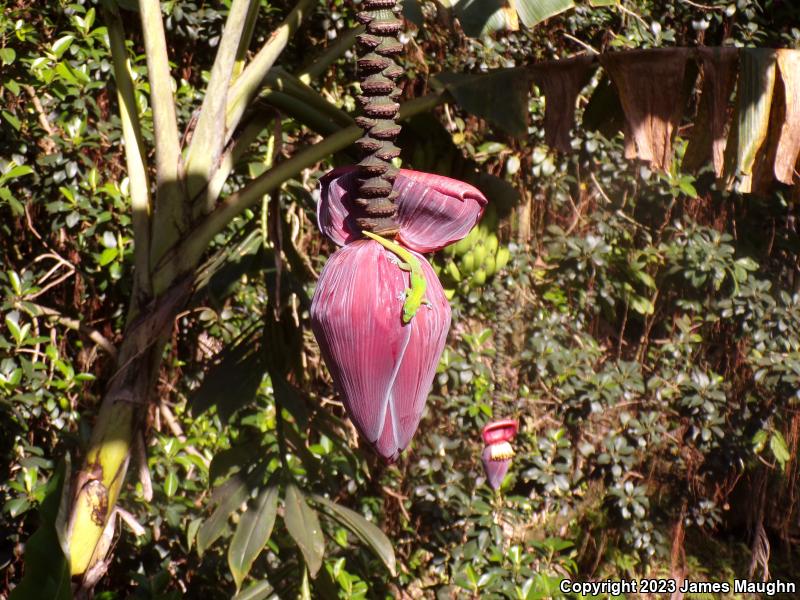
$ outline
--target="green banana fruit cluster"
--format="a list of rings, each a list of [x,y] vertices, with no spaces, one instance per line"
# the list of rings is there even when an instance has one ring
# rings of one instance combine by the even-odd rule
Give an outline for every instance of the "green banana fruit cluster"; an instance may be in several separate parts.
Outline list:
[[[509,247],[501,246],[495,232],[498,220],[496,212],[491,207],[486,210],[483,218],[479,225],[473,228],[467,236],[458,242],[445,248],[444,253],[446,258],[439,274],[448,296],[452,296],[455,292],[455,288],[464,285],[471,288],[477,288],[482,286],[508,263],[510,256]]]

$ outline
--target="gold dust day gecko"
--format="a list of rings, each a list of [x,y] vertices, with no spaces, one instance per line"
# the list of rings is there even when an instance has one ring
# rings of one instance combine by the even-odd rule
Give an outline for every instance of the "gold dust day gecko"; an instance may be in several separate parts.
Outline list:
[[[407,324],[411,321],[422,304],[429,304],[428,300],[424,297],[427,285],[419,260],[406,249],[397,243],[381,236],[368,231],[362,231],[364,235],[376,241],[393,253],[401,260],[398,265],[401,269],[410,272],[410,288],[407,289],[403,306],[402,321]]]

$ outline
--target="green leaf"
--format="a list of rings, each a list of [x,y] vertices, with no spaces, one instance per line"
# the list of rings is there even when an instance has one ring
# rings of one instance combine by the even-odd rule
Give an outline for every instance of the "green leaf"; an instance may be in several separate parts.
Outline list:
[[[515,6],[520,18],[525,26],[530,28],[550,18],[575,6],[573,0],[515,0],[511,6]]]
[[[98,266],[102,267],[107,265],[116,259],[119,251],[115,248],[105,248],[97,260]]]
[[[299,600],[312,600],[308,569],[305,569],[303,573],[303,578],[301,583],[301,587],[299,596]]]
[[[631,307],[638,313],[644,315],[652,315],[654,311],[654,306],[650,300],[646,298],[639,296],[633,296],[631,303]]]
[[[178,488],[178,479],[176,473],[171,470],[168,473],[163,486],[165,494],[168,498],[172,497],[176,492]]]
[[[72,600],[69,565],[62,551],[58,532],[60,525],[61,506],[68,497],[68,486],[64,487],[63,482],[68,479],[68,461],[64,461],[48,482],[46,494],[40,510],[40,526],[25,544],[25,562],[24,577],[9,595],[9,600],[39,600],[43,598],[50,600]]]
[[[8,170],[3,176],[5,180],[12,179],[22,177],[34,173],[33,169],[29,166],[25,165],[18,165]]]
[[[528,69],[518,68],[500,69],[477,75],[454,73],[444,73],[437,75],[435,79],[444,86],[458,104],[466,111],[486,119],[512,135],[520,137],[527,135],[528,94],[530,83],[530,75]]]
[[[743,257],[745,258],[738,259],[735,264],[739,266],[748,271],[757,271],[759,267],[758,263],[753,259],[749,257]]]
[[[5,65],[9,65],[13,63],[16,57],[16,53],[14,49],[10,48],[2,48],[0,51],[0,61]]]
[[[753,436],[752,440],[753,452],[759,454],[763,449],[766,443],[768,433],[765,429],[761,429]]]
[[[20,130],[21,126],[20,120],[11,113],[5,110],[1,112],[3,116],[18,132]]]
[[[786,464],[789,460],[791,456],[788,449],[785,439],[779,431],[775,430],[772,434],[769,445],[773,455],[780,465],[781,469],[784,470]]]
[[[18,96],[20,95],[21,91],[20,85],[16,81],[12,80],[7,80],[5,83],[6,88],[11,91],[13,95]]]
[[[683,178],[682,177],[678,184],[679,189],[686,195],[692,198],[698,197],[698,193],[696,189],[690,180]]]
[[[441,3],[450,8],[461,24],[464,31],[468,36],[477,37],[490,34],[497,31],[515,31],[519,29],[520,19],[526,27],[532,27],[547,19],[573,7],[575,3],[571,0],[512,0],[508,2],[501,0],[461,0],[455,1],[445,0]]]
[[[24,495],[7,501],[3,506],[3,510],[9,514],[13,518],[14,518],[27,511],[30,507],[30,502]]]
[[[231,600],[262,600],[274,592],[268,581],[259,581],[236,595]]]
[[[90,8],[87,12],[85,18],[83,19],[84,27],[84,32],[88,33],[95,21],[96,12],[94,8]]]
[[[188,525],[186,531],[186,535],[187,547],[190,551],[195,541],[197,532],[199,528],[203,521],[203,519],[199,518],[195,518],[190,521]]]
[[[452,12],[458,19],[465,33],[471,37],[478,37],[488,35],[497,31],[515,31],[519,29],[518,18],[515,10],[502,0],[461,0],[453,3],[446,2],[452,6]]]
[[[60,38],[55,42],[54,42],[51,50],[54,55],[58,58],[62,56],[70,46],[75,39],[73,35],[67,35]]]
[[[5,322],[16,342],[19,344],[23,341],[22,329],[19,325],[18,319],[20,315],[15,311],[5,316]]]
[[[286,488],[284,521],[288,531],[302,552],[311,575],[315,576],[322,564],[325,546],[321,528],[316,511],[309,507],[301,490],[293,483],[289,483]]]
[[[248,491],[245,479],[235,475],[215,490],[214,497],[219,498],[217,507],[212,514],[202,525],[198,531],[197,538],[197,546],[198,554],[202,556],[203,552],[217,539],[221,536],[227,525],[229,516],[247,499]]]
[[[277,510],[278,492],[278,485],[270,485],[259,494],[242,516],[230,544],[228,551],[228,563],[238,590],[249,571],[253,563],[268,541],[274,525]]]
[[[63,62],[59,62],[55,68],[55,73],[63,80],[73,85],[79,85],[79,81],[75,71],[68,65]]]
[[[11,284],[13,290],[16,295],[21,295],[21,281],[19,275],[12,270],[7,271],[7,275]]]
[[[392,545],[387,536],[375,525],[367,520],[360,514],[352,510],[319,495],[313,495],[312,499],[321,506],[331,517],[349,530],[372,549],[388,568],[392,576],[396,576],[396,560]]]

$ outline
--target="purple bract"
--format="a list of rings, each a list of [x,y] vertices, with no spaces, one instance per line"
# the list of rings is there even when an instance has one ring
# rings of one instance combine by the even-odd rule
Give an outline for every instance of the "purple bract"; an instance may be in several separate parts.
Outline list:
[[[495,490],[499,489],[511,463],[514,453],[513,449],[510,443],[514,438],[518,430],[518,424],[516,420],[510,419],[503,419],[488,423],[482,430],[482,436],[486,445],[482,453],[482,461],[489,484]]]
[[[467,184],[439,176],[402,170],[395,183],[400,231],[395,241],[406,247],[419,259],[427,285],[425,296],[430,303],[422,306],[408,325],[401,318],[405,290],[409,285],[409,274],[399,268],[397,257],[377,242],[363,238],[355,222],[352,202],[356,188],[356,169],[335,169],[321,180],[322,195],[318,209],[319,228],[341,248],[330,257],[321,274],[311,307],[312,328],[336,387],[352,420],[361,434],[385,460],[394,461],[408,444],[419,423],[445,342],[450,323],[450,308],[441,285],[431,266],[420,253],[439,249],[465,236],[480,218],[487,200],[478,190]]]

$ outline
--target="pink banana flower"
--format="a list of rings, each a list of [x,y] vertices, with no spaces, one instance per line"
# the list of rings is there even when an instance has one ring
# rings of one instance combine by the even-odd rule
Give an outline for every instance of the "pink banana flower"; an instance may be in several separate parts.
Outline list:
[[[446,339],[450,323],[450,307],[438,278],[422,253],[435,251],[464,237],[480,219],[487,200],[480,191],[468,184],[441,176],[401,169],[394,185],[397,198],[399,232],[395,240],[418,258],[427,284],[425,295],[429,303],[421,307],[409,323],[403,324],[401,317],[405,291],[409,286],[409,274],[399,268],[396,256],[377,242],[363,237],[355,221],[356,168],[348,167],[333,170],[322,178],[318,217],[319,230],[341,247],[330,257],[320,276],[311,307],[312,328],[336,387],[351,419],[363,438],[388,462],[393,462],[407,446],[418,426]]]
[[[490,422],[483,428],[482,435],[486,445],[482,453],[482,461],[489,484],[494,490],[498,490],[510,466],[514,451],[510,443],[516,435],[518,428],[517,420],[510,419],[504,419]]]

